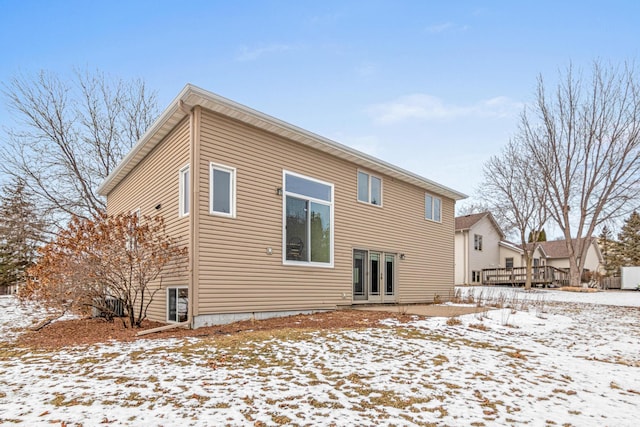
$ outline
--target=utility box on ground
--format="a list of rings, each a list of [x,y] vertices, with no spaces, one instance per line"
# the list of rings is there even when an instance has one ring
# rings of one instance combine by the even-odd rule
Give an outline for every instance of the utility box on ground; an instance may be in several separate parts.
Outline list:
[[[630,266],[626,267],[621,267],[621,290],[640,290],[640,266]]]

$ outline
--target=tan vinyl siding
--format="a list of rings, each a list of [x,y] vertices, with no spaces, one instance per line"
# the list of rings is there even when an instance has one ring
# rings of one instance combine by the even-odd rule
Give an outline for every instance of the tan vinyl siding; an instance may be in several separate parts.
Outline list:
[[[383,208],[357,202],[357,165],[208,111],[203,109],[202,118],[198,179],[200,224],[196,234],[199,247],[199,298],[197,312],[201,314],[329,308],[352,303],[352,252],[354,248],[386,251],[406,255],[406,260],[397,260],[397,292],[399,302],[431,302],[436,294],[445,299],[450,296],[454,273],[454,201],[434,194],[442,199],[442,224],[425,220],[425,190],[377,173],[383,180]],[[276,195],[276,190],[283,186],[282,177],[283,169],[334,184],[334,268],[325,268],[282,265],[283,216],[283,196]],[[236,195],[236,219],[209,215],[209,162],[236,168],[237,172]],[[266,254],[269,247],[274,251],[272,255]]]
[[[115,214],[140,208],[141,215],[154,216],[158,214],[162,215],[165,221],[167,232],[173,236],[181,239],[182,244],[187,245],[189,229],[189,221],[188,217],[179,218],[179,170],[189,162],[189,119],[181,121],[171,133],[149,153],[139,165],[134,169],[108,194],[108,214]],[[183,270],[180,274],[162,278],[163,289],[156,294],[148,312],[149,318],[159,321],[166,321],[166,286],[188,286],[188,272]],[[158,204],[162,205],[159,211],[155,208]]]

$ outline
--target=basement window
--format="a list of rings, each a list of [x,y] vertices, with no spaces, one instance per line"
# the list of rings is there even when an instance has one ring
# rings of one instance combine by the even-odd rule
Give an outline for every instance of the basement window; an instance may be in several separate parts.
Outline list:
[[[167,290],[167,318],[168,322],[185,322],[188,318],[188,287],[169,287]]]

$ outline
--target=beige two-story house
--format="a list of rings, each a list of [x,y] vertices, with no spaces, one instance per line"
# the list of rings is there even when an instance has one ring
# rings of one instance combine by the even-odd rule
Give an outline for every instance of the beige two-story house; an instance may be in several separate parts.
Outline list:
[[[192,85],[186,86],[101,186],[98,193],[107,197],[108,214],[139,210],[142,215],[163,215],[168,232],[182,240],[189,250],[189,269],[182,274],[162,278],[161,288],[149,310],[149,317],[164,322],[188,322],[192,327],[321,310],[329,310],[357,304],[432,302],[436,297],[446,299],[454,292],[454,203],[466,196],[425,178]]]

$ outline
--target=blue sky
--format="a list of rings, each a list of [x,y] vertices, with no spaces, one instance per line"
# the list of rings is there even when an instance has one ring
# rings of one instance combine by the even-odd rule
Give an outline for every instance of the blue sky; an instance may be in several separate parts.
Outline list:
[[[157,93],[163,109],[188,82],[378,157],[472,196],[481,182],[483,162],[502,148],[516,130],[518,116],[525,104],[531,102],[539,73],[551,84],[570,61],[576,66],[588,68],[594,59],[616,63],[638,60],[640,1],[618,1],[320,1],[60,1],[0,0],[0,83],[19,73],[33,73],[45,69],[71,76],[74,68],[99,69],[119,78],[142,78]],[[0,127],[12,126],[12,120],[3,102],[0,106]]]

